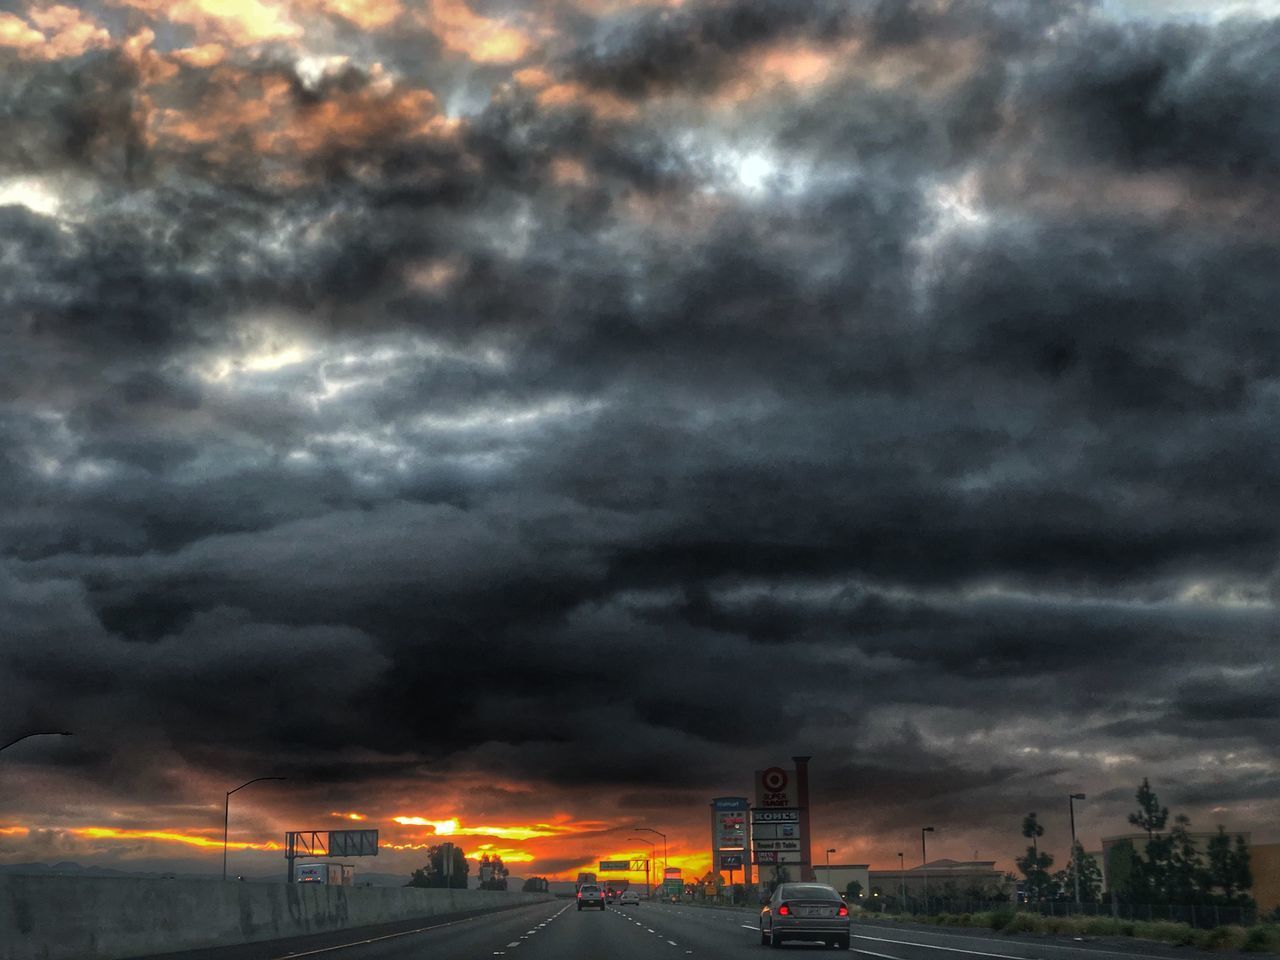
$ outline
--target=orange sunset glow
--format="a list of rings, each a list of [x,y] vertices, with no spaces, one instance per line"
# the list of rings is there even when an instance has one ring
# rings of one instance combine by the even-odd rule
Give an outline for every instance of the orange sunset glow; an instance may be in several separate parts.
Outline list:
[[[494,840],[464,845],[464,855],[471,860],[497,856],[509,865],[521,865],[522,872],[569,880],[581,870],[594,870],[599,859],[641,860],[653,857],[651,877],[661,868],[662,849],[618,843],[609,834],[631,828],[592,821],[496,826],[471,826],[456,817],[437,820],[420,817],[398,816],[382,822],[368,814],[335,811],[328,816],[358,823],[363,827],[381,828],[380,850],[388,857],[404,856],[406,864],[417,864],[419,856],[444,839],[465,838],[471,841]],[[134,851],[138,840],[152,842],[157,850],[168,846],[214,852],[222,850],[221,836],[180,829],[153,829],[93,826],[67,826],[54,831],[68,837],[98,842],[106,852],[117,842],[123,850]],[[669,866],[682,868],[686,874],[702,874],[710,866],[706,854],[673,833],[668,835]],[[283,850],[282,841],[244,835],[244,830],[233,830],[228,849],[242,853],[277,853]],[[23,838],[48,827],[12,825],[0,828],[0,836]],[[558,870],[541,868],[540,864],[569,862]],[[510,846],[502,842],[511,840],[530,841],[532,845]],[[426,836],[414,836],[413,828],[429,827]],[[643,877],[644,870],[630,872],[636,877]]]
[[[72,834],[90,839],[129,840],[156,840],[203,848],[213,848],[222,849],[223,839],[161,830],[133,830],[97,827],[79,827],[68,830]],[[229,841],[228,848],[239,850],[281,850],[284,846],[272,841],[257,842],[241,841]]]

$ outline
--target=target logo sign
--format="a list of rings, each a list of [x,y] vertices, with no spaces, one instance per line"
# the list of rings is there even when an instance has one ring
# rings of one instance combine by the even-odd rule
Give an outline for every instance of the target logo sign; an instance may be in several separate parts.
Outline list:
[[[789,807],[793,805],[788,789],[790,781],[789,772],[779,767],[771,767],[758,773],[758,807]]]

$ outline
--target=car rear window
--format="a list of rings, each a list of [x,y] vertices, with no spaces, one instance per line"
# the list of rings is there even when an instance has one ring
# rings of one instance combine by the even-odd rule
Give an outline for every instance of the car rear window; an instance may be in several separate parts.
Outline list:
[[[590,893],[599,892],[599,888],[597,886],[585,885],[580,888],[582,893]]]
[[[829,900],[841,900],[840,896],[833,888],[823,885],[789,885],[783,888],[783,897],[788,898],[818,899]]]

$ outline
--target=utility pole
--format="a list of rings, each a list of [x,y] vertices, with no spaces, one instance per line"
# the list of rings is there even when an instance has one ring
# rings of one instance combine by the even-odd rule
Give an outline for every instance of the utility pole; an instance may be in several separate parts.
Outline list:
[[[652,828],[642,827],[632,827],[639,832],[650,832],[662,837],[664,849],[663,864],[663,873],[662,877],[664,889],[666,880],[666,870],[668,865],[667,852],[667,838],[666,834]]]
[[[1088,799],[1084,793],[1069,794],[1069,804],[1072,847],[1071,857],[1075,902],[1077,909],[1081,908],[1081,900],[1079,878],[1079,849],[1076,837],[1074,814],[1074,801]]]
[[[645,859],[646,883],[646,899],[650,899],[652,894],[650,879],[650,874],[651,858],[656,852],[656,845],[654,841],[649,841],[643,838],[637,838],[633,837],[628,839],[646,843],[652,848],[650,857]]]
[[[800,881],[814,882],[817,878],[813,869],[811,851],[811,829],[808,766],[811,756],[796,756],[791,758],[795,764],[797,803],[799,807],[799,821],[801,838],[802,856]]]
[[[927,915],[929,909],[928,888],[927,854],[925,833],[930,832],[934,832],[935,828],[931,826],[921,828],[922,858],[923,884],[924,886],[925,911]]]
[[[900,859],[900,890],[902,909],[904,912],[906,909],[905,867],[904,852],[899,852],[898,855]]]

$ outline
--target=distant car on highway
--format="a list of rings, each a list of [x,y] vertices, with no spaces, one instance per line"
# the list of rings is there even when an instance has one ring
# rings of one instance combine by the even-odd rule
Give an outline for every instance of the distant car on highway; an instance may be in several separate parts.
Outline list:
[[[638,892],[630,890],[625,890],[619,896],[617,902],[619,906],[632,905],[639,905],[640,899]]]
[[[850,945],[849,908],[835,889],[829,885],[814,883],[785,883],[779,885],[761,911],[759,927],[762,945],[780,947],[786,940],[818,941],[846,951]]]
[[[577,895],[577,908],[580,912],[584,907],[597,907],[603,911],[605,907],[605,901],[603,892],[599,886],[594,884],[584,884],[579,887]]]

